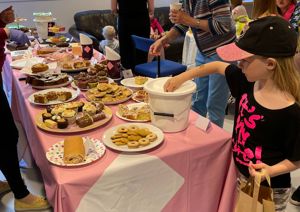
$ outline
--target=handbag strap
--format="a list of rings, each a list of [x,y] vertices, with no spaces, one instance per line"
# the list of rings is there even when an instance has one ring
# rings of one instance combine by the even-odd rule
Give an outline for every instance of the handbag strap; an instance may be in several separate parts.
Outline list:
[[[259,174],[255,175],[255,177],[253,183],[254,183],[253,187],[253,191],[252,206],[251,210],[252,212],[256,212],[258,200],[259,193],[261,181],[261,178],[264,176],[266,179],[270,187],[271,185],[270,177],[269,175],[264,168],[259,171]],[[272,198],[273,200],[273,195]]]

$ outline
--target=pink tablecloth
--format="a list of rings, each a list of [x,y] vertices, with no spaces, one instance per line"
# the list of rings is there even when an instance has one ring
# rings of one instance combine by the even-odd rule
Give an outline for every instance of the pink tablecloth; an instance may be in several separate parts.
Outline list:
[[[177,133],[165,133],[165,138],[163,144],[154,150],[139,154],[128,154],[107,150],[103,158],[87,166],[75,168],[66,168],[53,165],[47,161],[45,154],[50,146],[64,139],[65,135],[48,133],[37,128],[35,124],[35,116],[44,108],[31,105],[27,99],[35,90],[18,79],[22,75],[16,70],[11,70],[8,64],[10,60],[6,61],[3,75],[6,83],[6,89],[12,93],[12,109],[15,119],[21,122],[25,130],[34,159],[41,172],[45,186],[46,194],[55,211],[65,212],[80,211],[128,211],[132,211],[198,212],[228,212],[233,211],[233,197],[235,193],[236,174],[231,155],[231,149],[230,134],[214,125],[206,133],[195,127],[197,116],[194,112],[190,113],[189,127],[184,131]],[[111,127],[124,122],[113,115],[112,120],[106,125],[94,130],[82,133],[81,135],[97,138],[101,138],[104,131]],[[111,110],[115,111],[117,107],[113,106]]]

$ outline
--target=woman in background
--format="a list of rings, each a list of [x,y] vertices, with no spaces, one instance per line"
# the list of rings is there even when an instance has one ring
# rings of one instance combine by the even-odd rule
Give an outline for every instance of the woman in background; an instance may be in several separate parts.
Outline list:
[[[295,29],[298,34],[298,25],[300,13],[300,2],[297,2],[297,0],[276,0],[276,2],[278,9],[279,14],[286,20],[290,22],[291,24]],[[290,201],[291,203],[295,205],[300,206],[300,186],[298,186],[298,187],[292,195]],[[297,69],[300,70],[300,55],[298,52],[295,56],[295,61]]]
[[[297,2],[297,0],[276,0],[276,2],[279,14],[286,20],[290,22],[295,29],[298,34],[298,25],[300,13],[300,2]]]
[[[147,60],[147,54],[143,52],[139,51],[135,51],[131,35],[135,35],[147,38],[149,38],[150,32],[150,20],[149,16],[154,14],[154,0],[111,0],[111,8],[113,13],[118,14],[118,33],[120,46],[120,50],[121,62],[124,68],[134,70],[135,65],[138,64],[145,63]]]
[[[0,181],[0,195],[12,189],[15,199],[14,203],[16,212],[17,211],[42,210],[50,207],[48,201],[41,197],[31,194],[26,187],[22,178],[19,167],[19,162],[17,153],[18,131],[15,125],[11,110],[4,92],[2,84],[1,75],[0,76],[0,118],[2,137],[5,138],[1,141],[0,164],[0,169],[7,181],[7,182]],[[6,39],[9,39],[21,45],[25,45],[29,40],[26,34],[19,30],[5,28],[6,24],[14,22],[14,12],[12,6],[11,6],[1,12],[0,13],[0,65],[1,71],[5,60],[4,48]]]

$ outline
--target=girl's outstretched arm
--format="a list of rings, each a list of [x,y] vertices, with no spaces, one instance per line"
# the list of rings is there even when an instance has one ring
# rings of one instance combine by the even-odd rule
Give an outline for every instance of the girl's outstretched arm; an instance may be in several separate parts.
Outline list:
[[[220,74],[225,75],[225,72],[226,68],[231,64],[223,62],[218,61],[214,62],[213,62],[202,65],[188,70],[168,80],[167,81],[164,86],[164,90],[168,92],[171,92],[175,90],[182,84],[186,81],[198,77],[203,77],[212,74],[216,73]]]

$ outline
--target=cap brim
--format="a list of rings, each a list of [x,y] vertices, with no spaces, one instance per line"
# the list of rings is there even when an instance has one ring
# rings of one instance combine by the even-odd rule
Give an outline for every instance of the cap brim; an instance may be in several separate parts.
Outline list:
[[[231,43],[220,47],[216,49],[216,51],[220,58],[225,61],[236,61],[241,60],[252,56],[254,55],[241,49],[234,43]]]

